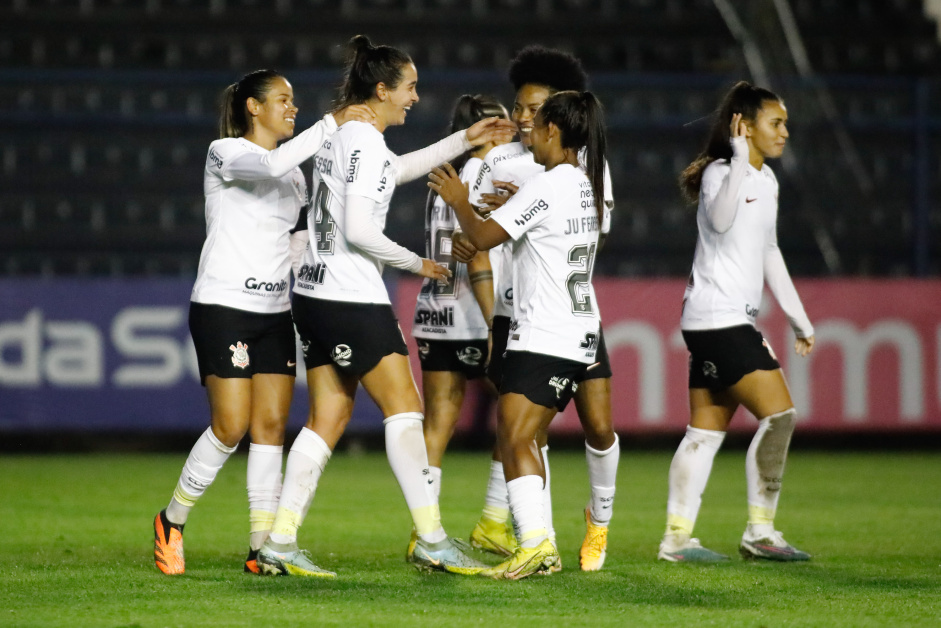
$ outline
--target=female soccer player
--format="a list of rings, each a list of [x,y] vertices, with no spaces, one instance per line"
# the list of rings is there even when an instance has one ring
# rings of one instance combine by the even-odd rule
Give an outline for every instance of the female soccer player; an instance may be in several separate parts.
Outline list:
[[[520,545],[508,560],[481,573],[496,579],[518,579],[537,573],[549,573],[559,562],[559,553],[550,539],[543,506],[544,463],[534,438],[567,404],[590,364],[595,363],[600,322],[591,277],[603,214],[605,132],[601,105],[592,93],[567,91],[549,96],[539,109],[529,136],[535,162],[545,167],[545,172],[530,177],[507,203],[484,219],[476,214],[468,199],[468,191],[450,165],[433,170],[429,186],[454,208],[462,227],[476,249],[487,250],[512,239],[513,316],[500,385],[500,408],[498,434],[510,503]],[[578,156],[584,149],[586,166],[583,171]]]
[[[691,536],[713,462],[735,411],[741,404],[760,421],[746,456],[748,523],[739,548],[744,557],[788,561],[808,560],[810,555],[789,545],[773,527],[786,458],[796,415],[785,379],[771,347],[754,326],[766,280],[796,333],[795,352],[805,357],[814,347],[814,332],[789,275],[777,242],[778,182],[765,160],[781,156],[788,136],[786,108],[777,94],[741,81],[724,96],[704,151],[681,175],[680,186],[686,199],[697,204],[698,239],[691,273],[684,299],[681,329],[691,355],[689,375],[690,424],[670,467],[666,531],[659,549],[659,559],[676,562],[716,562],[728,557],[705,548]]]
[[[373,46],[364,35],[351,40],[353,51],[341,92],[340,107],[365,103],[377,114],[375,125],[351,122],[331,137],[314,156],[314,202],[308,213],[308,231],[316,234],[305,252],[294,290],[293,312],[304,350],[310,398],[310,418],[292,446],[286,466],[284,485],[271,535],[259,553],[258,562],[267,573],[335,578],[335,574],[314,565],[307,552],[297,547],[297,531],[311,503],[321,473],[351,417],[356,388],[360,382],[383,412],[387,455],[411,513],[418,537],[407,553],[407,559],[419,567],[465,573],[480,571],[481,564],[464,555],[449,539],[441,524],[437,499],[433,489],[422,432],[422,404],[410,370],[405,343],[380,274],[386,264],[443,282],[451,275],[447,268],[404,249],[382,233],[395,186],[426,174],[434,166],[457,156],[474,146],[512,138],[512,122],[489,118],[422,150],[399,157],[388,151],[382,133],[390,126],[403,124],[411,106],[418,102],[416,68],[407,54],[388,46]]]
[[[467,380],[484,376],[489,353],[488,337],[494,299],[492,270],[488,252],[479,252],[466,264],[456,260],[452,254],[453,234],[459,227],[452,209],[433,191],[429,191],[425,220],[426,250],[428,257],[448,267],[453,276],[445,283],[426,278],[417,300],[412,332],[417,341],[422,371],[425,413],[424,433],[431,473],[435,480],[434,487],[440,496],[443,455],[454,430],[463,402]],[[465,129],[480,120],[491,117],[510,118],[504,106],[492,97],[464,95],[458,99],[452,116],[451,133]],[[478,147],[452,161],[452,165],[465,183],[472,183],[477,177],[483,158],[496,144],[491,142]],[[499,488],[502,492],[501,506],[505,511],[506,495],[505,482],[501,481]],[[497,453],[491,465],[499,465],[502,478],[502,464]]]
[[[308,199],[305,180],[298,167],[347,119],[370,121],[375,117],[367,107],[352,107],[325,118],[289,142],[276,148],[279,141],[292,137],[298,108],[294,105],[292,86],[283,75],[267,69],[250,73],[224,90],[219,139],[210,144],[204,175],[207,233],[191,298],[189,324],[196,349],[201,380],[208,393],[212,423],[191,450],[170,503],[154,520],[156,567],[168,575],[184,573],[182,534],[189,512],[249,429],[251,433],[247,480],[250,509],[251,537],[246,570],[255,571],[255,555],[270,530],[280,490],[281,449],[295,378],[295,343],[288,291],[290,276],[289,235]]]
[[[577,58],[562,51],[529,45],[520,51],[510,65],[509,77],[517,93],[511,118],[520,128],[520,141],[495,148],[486,157],[479,176],[471,191],[471,203],[490,210],[502,204],[506,197],[496,193],[500,187],[513,191],[530,177],[544,171],[544,167],[534,160],[531,144],[531,132],[537,110],[551,94],[564,90],[584,91],[588,78]],[[612,374],[602,333],[599,333],[597,361],[588,370],[574,397],[579,418],[586,433],[585,450],[589,473],[590,499],[585,511],[586,531],[579,557],[581,570],[592,571],[601,569],[606,556],[608,526],[612,517],[619,455],[619,442],[612,425],[610,398],[610,379]],[[493,348],[488,373],[498,387],[502,372],[502,356],[506,347],[513,307],[511,272],[498,272],[497,297],[494,308],[493,329]],[[490,508],[482,515],[469,539],[474,547],[509,554],[516,548],[501,546],[497,539],[514,537],[500,533],[507,526],[505,515],[495,516],[496,508]],[[552,521],[551,479],[545,433],[540,435],[539,440],[547,476],[544,498],[550,540],[556,542]],[[610,186],[610,178],[605,167],[605,185],[604,208],[600,245],[610,228],[610,212],[614,204]],[[510,264],[509,243],[491,252],[496,267]],[[490,487],[498,486],[497,469],[491,475]],[[488,490],[488,505],[494,501]]]

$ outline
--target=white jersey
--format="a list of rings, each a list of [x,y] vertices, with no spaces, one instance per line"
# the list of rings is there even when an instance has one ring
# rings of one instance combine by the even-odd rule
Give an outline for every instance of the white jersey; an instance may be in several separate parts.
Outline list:
[[[470,202],[475,205],[481,205],[481,194],[492,194],[496,192],[492,181],[508,182],[520,187],[529,177],[546,171],[543,166],[535,162],[531,151],[518,141],[493,148],[487,155],[476,179],[470,189]],[[505,269],[511,257],[509,242],[491,251],[491,263],[494,269],[494,285],[495,289],[494,316],[511,316],[513,311],[513,297],[511,273]],[[614,204],[613,194],[608,164],[605,163],[604,191],[605,195],[604,217],[601,233],[606,235],[610,229],[610,212]]]
[[[592,279],[593,263],[600,231],[591,184],[582,169],[563,163],[549,171],[530,177],[509,201],[490,215],[512,237],[512,271],[514,296],[514,311],[507,350],[540,353],[589,364],[595,361],[600,321]]]
[[[298,144],[279,152],[280,160],[287,158],[293,165],[276,169],[287,174],[271,177],[272,164],[265,159],[273,153],[243,138],[223,138],[210,143],[204,173],[204,191],[206,202],[207,237],[201,252],[197,276],[191,295],[191,302],[214,304],[260,313],[275,313],[290,310],[289,292],[290,286],[289,232],[296,224],[301,210],[309,203],[305,179],[297,165],[312,154],[312,149],[305,154],[287,155],[292,151],[298,154]],[[318,145],[323,137],[333,131],[321,123],[307,131],[299,144],[314,139]]]
[[[459,226],[455,213],[436,193],[426,210],[425,224],[426,254],[428,258],[448,266],[453,276],[443,283],[428,278],[424,280],[416,305],[412,334],[416,338],[447,340],[487,339],[488,327],[475,296],[469,278],[467,265],[456,261],[451,255],[451,235]],[[460,178],[466,184],[470,184],[475,180],[482,163],[481,159],[472,157],[468,159],[461,171]]]
[[[345,236],[347,195],[365,197],[375,202],[371,218],[379,230],[384,230],[391,199],[396,186],[395,156],[387,147],[382,134],[370,124],[353,121],[345,124],[315,153],[313,177],[314,198],[308,213],[308,227],[311,241],[300,262],[308,271],[302,272],[293,290],[297,293],[312,298],[349,302],[389,304],[390,300],[381,276],[383,264],[349,243]]]
[[[697,217],[698,237],[690,278],[685,294],[681,325],[683,330],[702,330],[717,329],[746,324],[754,325],[760,307],[764,282],[766,253],[770,247],[777,248],[776,226],[779,185],[771,169],[764,164],[760,171],[749,165],[740,186],[733,222],[726,232],[720,233],[713,228],[706,213],[706,208],[716,197],[724,180],[729,177],[731,168],[728,160],[718,160],[708,164],[703,173]]]

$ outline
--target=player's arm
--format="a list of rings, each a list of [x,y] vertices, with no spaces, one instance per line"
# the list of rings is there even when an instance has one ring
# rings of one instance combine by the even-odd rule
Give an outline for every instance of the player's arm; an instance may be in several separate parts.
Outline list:
[[[504,143],[510,140],[516,131],[515,125],[508,120],[501,118],[489,118],[479,121],[467,129],[455,133],[427,147],[395,158],[396,184],[405,183],[426,175],[435,167],[443,164],[455,158],[474,147],[491,142]]]
[[[774,235],[765,250],[764,261],[764,274],[765,280],[785,314],[797,338],[795,344],[795,351],[800,355],[804,356],[810,353],[814,344],[814,329],[806,313],[787,269],[781,252]]]
[[[745,134],[745,122],[741,120],[741,114],[734,114],[731,123],[731,145],[733,152],[728,173],[715,192],[711,191],[705,182],[703,182],[703,195],[705,214],[712,229],[718,233],[725,233],[731,228],[736,216],[739,202],[739,192],[747,172],[749,161],[749,150]]]
[[[475,298],[489,328],[491,324],[494,300],[493,273],[489,255],[485,250],[476,254],[471,261],[467,263],[468,275]]]
[[[450,164],[446,164],[442,167],[433,169],[429,177],[428,186],[439,194],[445,202],[453,208],[463,231],[467,236],[474,247],[481,251],[486,251],[509,239],[509,235],[501,225],[488,218],[482,218],[474,209],[469,200],[469,193],[468,186],[462,182],[458,174]]]

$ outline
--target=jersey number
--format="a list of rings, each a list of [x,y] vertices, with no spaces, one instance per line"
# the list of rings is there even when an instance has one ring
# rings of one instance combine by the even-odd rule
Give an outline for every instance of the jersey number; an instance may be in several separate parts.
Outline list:
[[[576,315],[589,315],[594,313],[589,289],[596,247],[595,243],[590,245],[581,245],[574,247],[568,253],[568,264],[579,269],[569,273],[566,281],[566,285],[571,301],[572,313]]]
[[[315,221],[315,229],[318,253],[325,255],[332,255],[334,252],[334,238],[336,234],[336,224],[332,218],[328,210],[328,206],[330,198],[330,192],[328,187],[324,181],[321,181],[318,187],[314,201]]]

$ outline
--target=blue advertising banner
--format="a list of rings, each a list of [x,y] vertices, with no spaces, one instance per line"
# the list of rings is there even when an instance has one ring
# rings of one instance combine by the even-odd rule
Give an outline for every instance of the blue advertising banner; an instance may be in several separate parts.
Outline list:
[[[59,430],[118,431],[199,431],[209,424],[209,413],[204,388],[200,385],[193,346],[188,329],[188,307],[192,281],[184,279],[0,279],[0,432]],[[351,433],[381,432],[383,419],[372,400],[360,389],[354,416],[347,431]],[[288,431],[300,429],[306,419],[308,403],[302,356],[298,355],[299,373]]]

